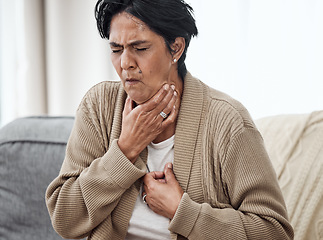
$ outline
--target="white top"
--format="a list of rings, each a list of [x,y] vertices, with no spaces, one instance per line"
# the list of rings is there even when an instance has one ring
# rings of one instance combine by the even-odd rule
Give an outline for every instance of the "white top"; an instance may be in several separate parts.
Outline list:
[[[126,240],[164,240],[171,239],[170,233],[168,229],[169,219],[155,213],[143,202],[142,197],[142,189],[137,198],[133,212],[129,224]],[[151,142],[148,146],[148,154],[147,165],[150,171],[163,171],[165,164],[169,162],[173,163],[174,155],[174,134],[172,137],[162,142],[155,144]]]

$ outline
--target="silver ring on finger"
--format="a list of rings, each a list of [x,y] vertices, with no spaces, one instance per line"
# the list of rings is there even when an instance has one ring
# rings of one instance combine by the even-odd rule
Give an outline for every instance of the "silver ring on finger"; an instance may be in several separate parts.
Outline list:
[[[147,194],[144,194],[142,198],[143,202],[146,204],[147,204],[146,200],[145,200],[147,196]]]
[[[161,110],[160,114],[165,120],[168,116],[168,114],[167,114],[162,111]]]

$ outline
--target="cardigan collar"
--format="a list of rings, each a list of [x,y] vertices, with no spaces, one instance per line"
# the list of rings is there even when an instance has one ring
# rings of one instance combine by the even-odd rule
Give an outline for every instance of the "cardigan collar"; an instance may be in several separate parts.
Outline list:
[[[182,97],[175,132],[174,155],[174,162],[173,169],[177,179],[184,191],[186,192],[187,188],[192,164],[199,130],[202,112],[203,100],[203,88],[201,82],[195,78],[188,72],[185,77]],[[122,113],[126,97],[126,94],[121,82],[116,103],[111,136],[111,141],[118,138],[121,132],[122,118]],[[140,157],[146,164],[147,160],[147,148],[140,154]]]
[[[176,126],[175,134],[174,153],[174,162],[173,169],[177,179],[181,186],[185,193],[187,190],[190,173],[197,141],[201,118],[202,113],[203,101],[203,88],[201,82],[195,78],[189,73],[187,73],[184,80],[184,85],[182,99]]]

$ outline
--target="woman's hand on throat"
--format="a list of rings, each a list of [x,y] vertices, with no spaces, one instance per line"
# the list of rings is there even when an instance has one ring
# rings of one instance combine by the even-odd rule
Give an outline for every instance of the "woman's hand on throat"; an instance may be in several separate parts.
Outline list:
[[[178,101],[178,93],[172,89],[174,88],[166,84],[148,101],[140,105],[134,107],[133,101],[128,97],[125,103],[122,120],[122,127],[120,136],[118,142],[119,147],[128,159],[133,163],[135,162],[141,152],[145,149],[148,144],[154,140],[170,126],[175,126],[174,124],[177,118],[179,105],[175,103]],[[164,114],[168,115],[166,118]]]

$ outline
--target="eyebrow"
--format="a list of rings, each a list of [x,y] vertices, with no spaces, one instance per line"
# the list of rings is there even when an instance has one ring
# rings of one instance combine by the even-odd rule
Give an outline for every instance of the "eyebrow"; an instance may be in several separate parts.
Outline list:
[[[144,40],[139,40],[132,42],[129,44],[128,45],[132,46],[136,46],[142,44],[148,43],[148,41]],[[111,42],[109,43],[111,47],[123,47],[122,45],[115,42]]]

